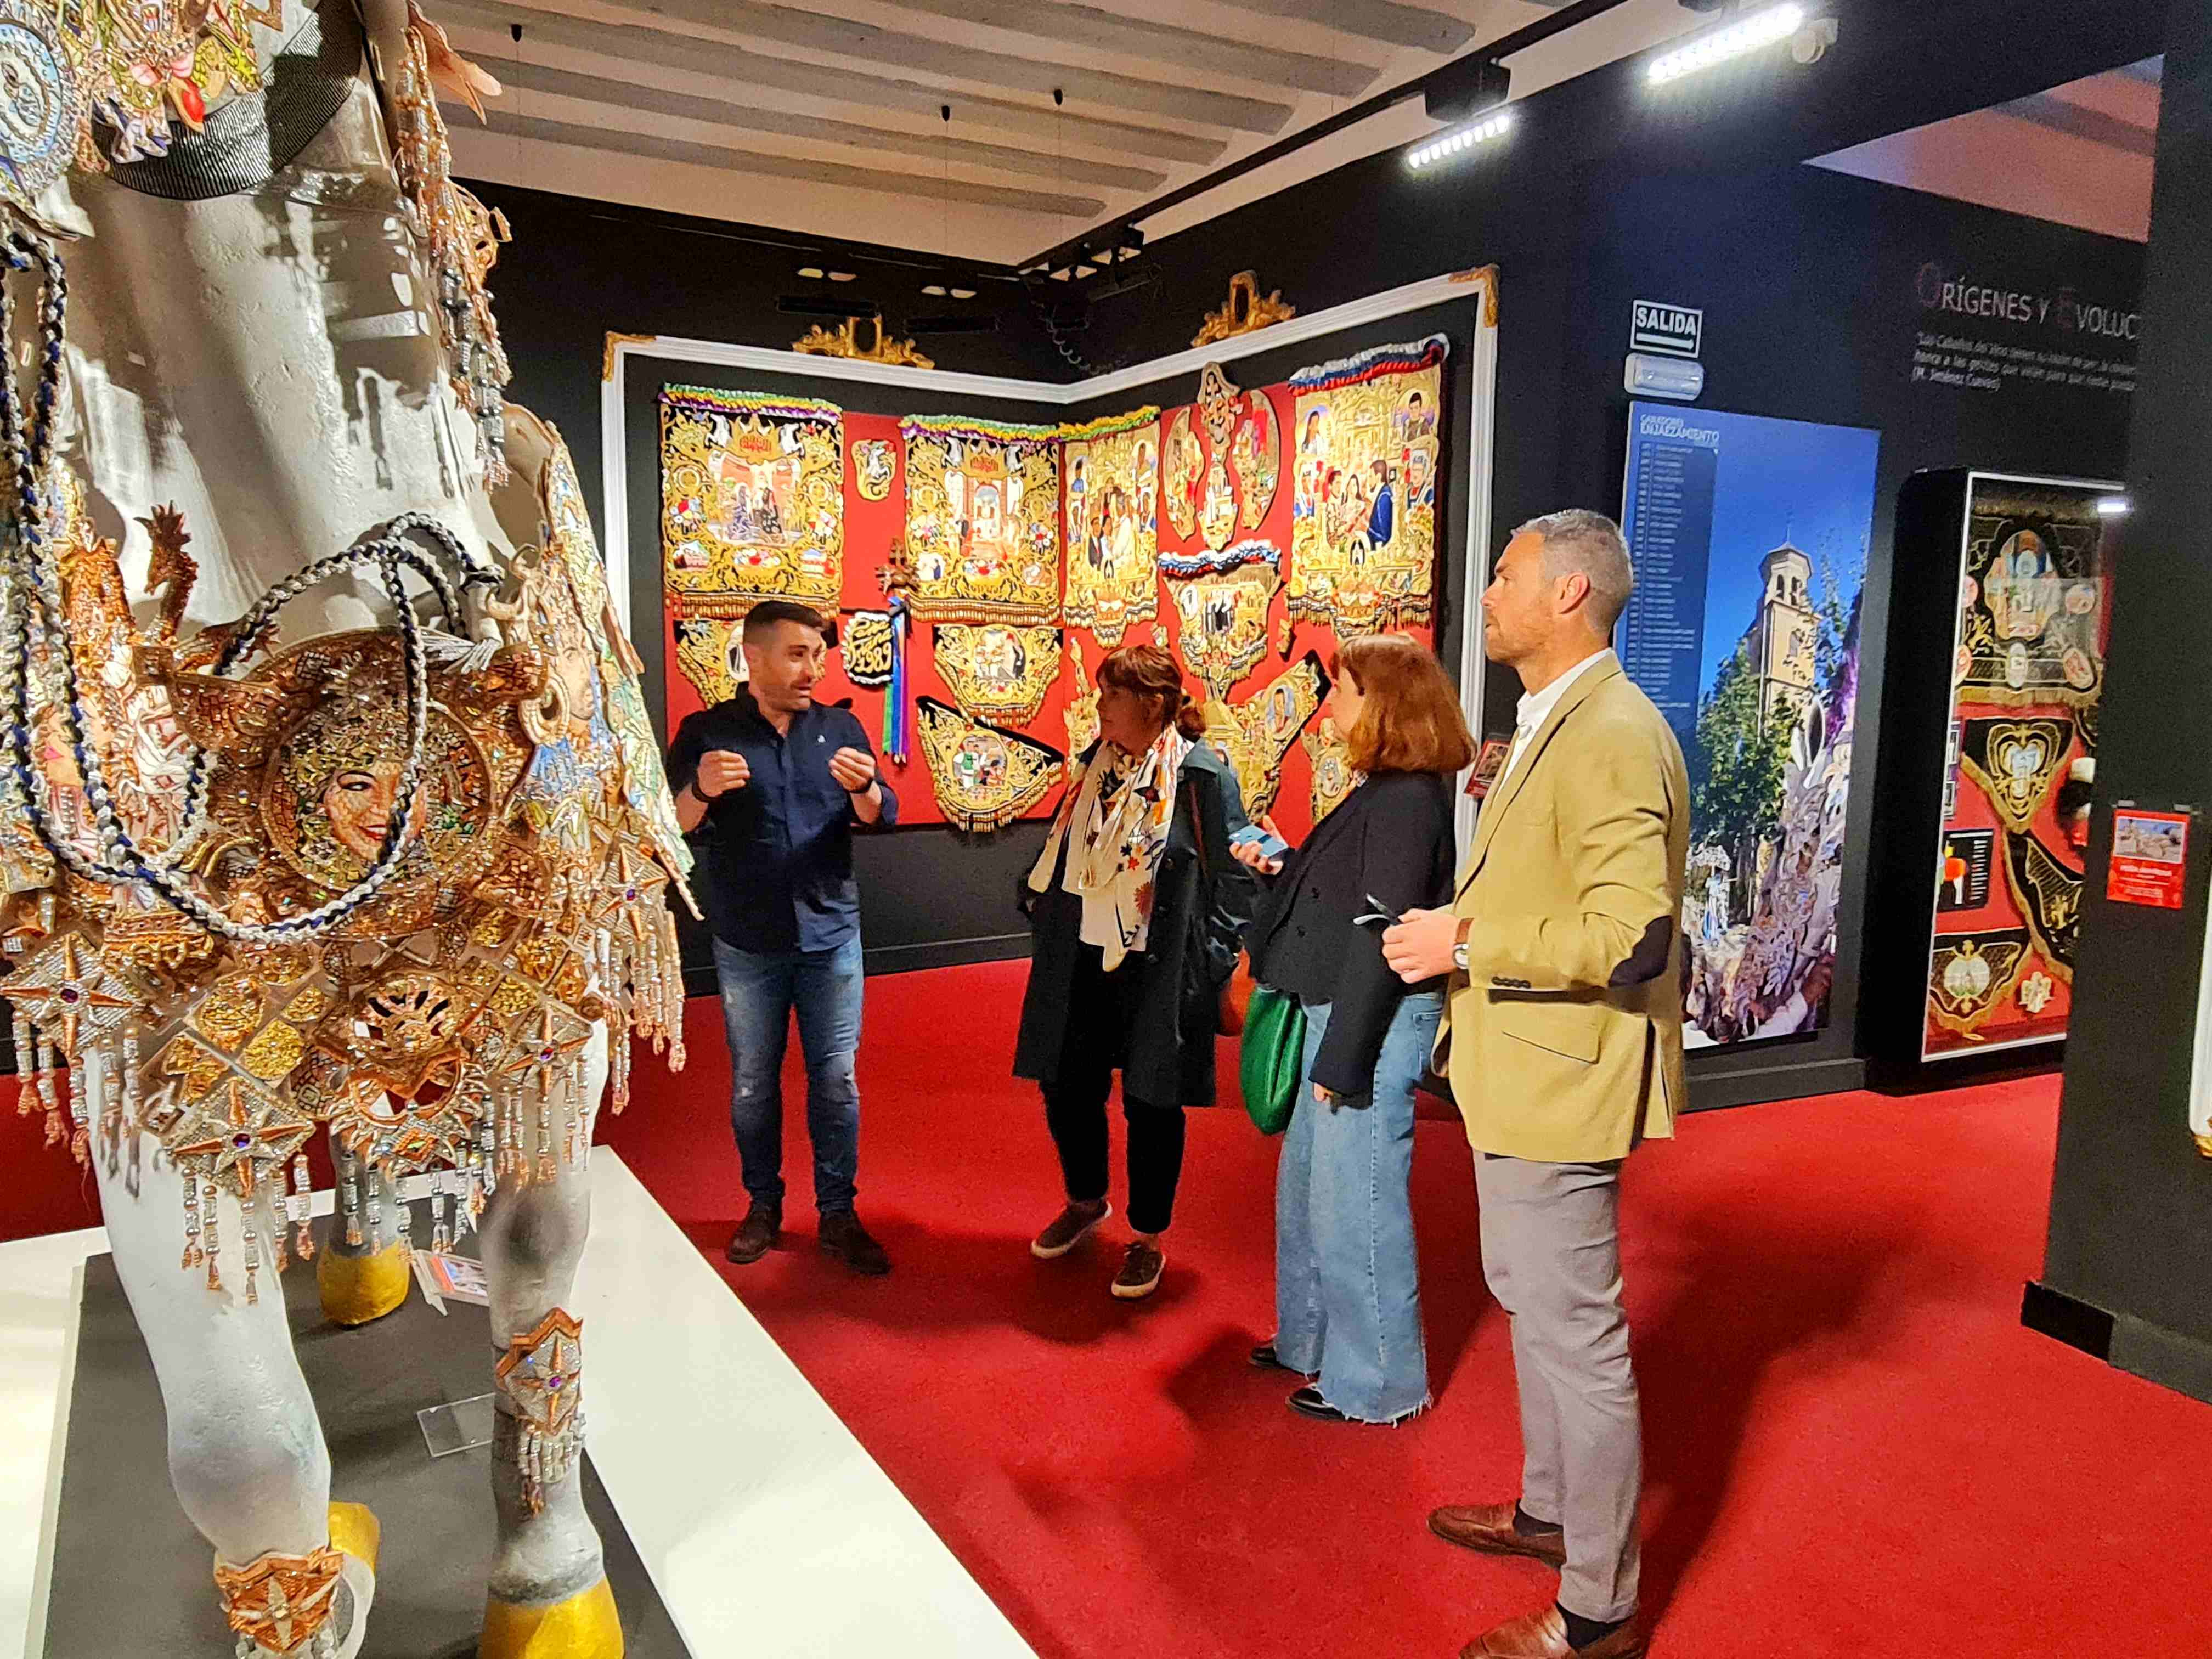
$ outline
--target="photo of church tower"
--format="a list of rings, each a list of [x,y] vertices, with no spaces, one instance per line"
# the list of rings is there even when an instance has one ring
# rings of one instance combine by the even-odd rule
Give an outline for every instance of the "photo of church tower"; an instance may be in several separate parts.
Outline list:
[[[1760,720],[1790,720],[1802,711],[1816,683],[1819,622],[1811,601],[1812,562],[1807,553],[1785,540],[1764,556],[1759,568],[1764,587],[1754,617],[1742,641],[1745,657],[1758,681]]]

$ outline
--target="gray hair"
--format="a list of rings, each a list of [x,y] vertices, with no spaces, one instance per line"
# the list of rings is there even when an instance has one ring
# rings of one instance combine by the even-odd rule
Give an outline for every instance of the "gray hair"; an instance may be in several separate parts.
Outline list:
[[[1541,538],[1543,568],[1547,577],[1555,580],[1579,573],[1588,580],[1594,609],[1605,633],[1609,635],[1633,592],[1634,576],[1632,561],[1620,526],[1610,517],[1589,509],[1569,508],[1534,518],[1516,528],[1516,536],[1532,532]]]

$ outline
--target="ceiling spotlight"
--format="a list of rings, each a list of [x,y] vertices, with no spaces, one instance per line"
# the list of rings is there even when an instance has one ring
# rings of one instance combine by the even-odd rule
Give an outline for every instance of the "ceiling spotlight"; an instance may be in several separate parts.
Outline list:
[[[947,291],[952,299],[964,301],[976,297],[977,290],[970,288],[952,287]]]
[[[921,291],[923,295],[933,297],[945,297],[947,294],[947,289],[942,283],[932,283],[923,286]]]
[[[1137,258],[1145,246],[1146,239],[1144,231],[1132,226],[1122,226],[1114,234],[1113,240],[1120,259],[1125,261]]]
[[[1051,280],[1061,283],[1066,283],[1071,280],[1073,274],[1071,268],[1063,266],[1050,271]]]
[[[2125,495],[2101,497],[2095,503],[2096,510],[2100,516],[2107,518],[2126,517],[2131,511],[2131,501]]]
[[[1089,278],[1096,274],[1097,267],[1086,263],[1079,263],[1074,268],[1073,273],[1076,278],[1080,279]]]
[[[830,281],[836,283],[848,283],[856,279],[856,273],[848,271],[830,270],[827,274]]]
[[[1503,137],[1511,130],[1515,118],[1509,110],[1500,110],[1481,119],[1453,131],[1435,137],[1413,148],[1408,154],[1409,165],[1419,169]]]
[[[1745,55],[1794,35],[1805,22],[1805,7],[1796,3],[1784,3],[1753,14],[1728,27],[1700,35],[1682,46],[1653,59],[1646,73],[1653,85],[1666,84],[1711,65]]]
[[[823,277],[824,272],[823,269],[817,266],[808,265],[799,268],[796,274],[803,279],[818,280]]]

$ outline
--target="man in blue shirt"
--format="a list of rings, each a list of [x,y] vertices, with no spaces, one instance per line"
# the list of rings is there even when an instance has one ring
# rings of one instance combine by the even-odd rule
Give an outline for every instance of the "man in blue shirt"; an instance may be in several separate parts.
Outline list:
[[[808,1079],[808,1116],[822,1249],[862,1274],[888,1273],[889,1261],[854,1214],[860,1108],[854,1071],[863,1004],[863,957],[851,845],[853,829],[895,824],[897,798],[879,776],[865,728],[848,708],[814,702],[832,632],[822,615],[804,605],[771,599],[748,612],[741,641],[749,679],[734,697],[684,720],[666,758],[679,822],[702,853],[702,884],[732,1066],[732,1121],[750,1208],[725,1251],[733,1263],[757,1261],[777,1241],[783,1200],[781,1067],[795,1008]]]

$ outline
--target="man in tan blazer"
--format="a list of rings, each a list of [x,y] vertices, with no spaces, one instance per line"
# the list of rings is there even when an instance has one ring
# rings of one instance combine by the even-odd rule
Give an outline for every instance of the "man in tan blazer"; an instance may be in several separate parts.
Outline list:
[[[1681,911],[1689,831],[1687,773],[1674,735],[1607,645],[1634,580],[1620,529],[1602,514],[1571,509],[1525,524],[1507,544],[1483,601],[1487,655],[1516,669],[1525,687],[1510,757],[1490,789],[1450,910],[1411,911],[1384,934],[1385,958],[1408,981],[1452,975],[1436,1064],[1449,1079],[1475,1152],[1486,1279],[1510,1318],[1525,1449],[1519,1500],[1437,1510],[1430,1527],[1446,1540],[1487,1553],[1532,1557],[1562,1569],[1556,1605],[1498,1626],[1468,1644],[1462,1659],[1633,1659],[1646,1650],[1637,1609],[1641,1449],[1638,1405],[1621,1294],[1617,1212],[1620,1164],[1642,1139],[1669,1136],[1684,1097]]]

